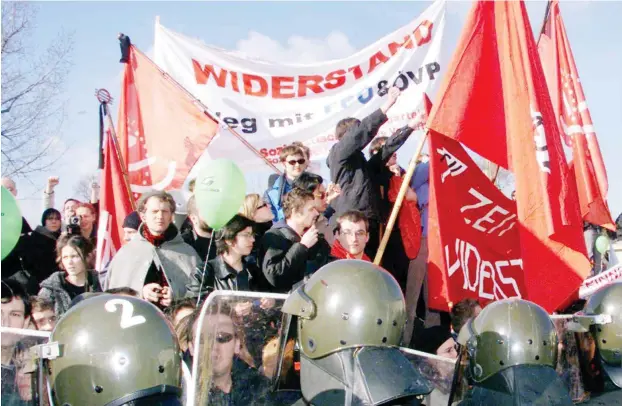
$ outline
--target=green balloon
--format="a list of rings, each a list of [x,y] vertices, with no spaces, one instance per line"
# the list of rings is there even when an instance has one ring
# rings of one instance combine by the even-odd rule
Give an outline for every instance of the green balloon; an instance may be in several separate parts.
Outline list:
[[[601,254],[605,254],[609,249],[610,240],[609,242],[609,240],[606,236],[602,235],[596,239],[595,244],[597,251],[601,253]]]
[[[14,197],[4,186],[1,189],[1,243],[1,259],[3,259],[9,255],[17,243],[20,237],[22,226],[22,216],[20,210]]]
[[[239,168],[233,161],[226,159],[216,159],[218,160],[209,161],[204,168],[200,170],[196,181],[194,190],[196,202],[200,216],[209,226],[215,230],[221,229],[239,210],[244,200],[246,192],[246,181],[242,172]]]

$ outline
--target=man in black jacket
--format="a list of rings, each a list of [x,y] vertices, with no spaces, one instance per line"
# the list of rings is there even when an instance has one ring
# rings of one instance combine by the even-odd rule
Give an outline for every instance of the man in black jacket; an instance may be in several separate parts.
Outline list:
[[[285,198],[283,208],[285,216],[285,221],[278,222],[265,234],[261,241],[259,257],[263,273],[271,286],[273,292],[286,293],[307,275],[311,274],[328,262],[330,247],[314,224],[319,215],[313,193],[295,187]]]
[[[369,230],[370,238],[366,248],[366,254],[373,259],[379,244],[379,232],[380,224],[386,221],[386,214],[381,213],[380,206],[380,186],[374,177],[381,171],[392,156],[406,141],[419,121],[414,119],[391,136],[377,154],[373,155],[368,162],[363,153],[363,149],[373,140],[379,129],[387,120],[386,114],[396,101],[400,94],[400,89],[393,87],[388,92],[388,98],[383,106],[361,121],[355,118],[347,118],[340,121],[337,125],[334,136],[339,140],[330,150],[327,160],[327,164],[330,170],[331,181],[338,184],[341,188],[341,194],[331,204],[337,213],[331,219],[335,219],[348,210],[357,210],[362,212],[369,218]]]

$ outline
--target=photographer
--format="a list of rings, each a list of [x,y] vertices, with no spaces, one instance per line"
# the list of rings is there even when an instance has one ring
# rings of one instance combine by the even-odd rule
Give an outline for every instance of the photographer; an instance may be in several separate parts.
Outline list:
[[[330,250],[330,246],[319,232],[315,224],[316,220],[319,215],[314,194],[303,189],[295,188],[285,196],[283,208],[285,220],[277,223],[265,234],[261,241],[259,256],[259,261],[262,265],[262,270],[273,291],[279,293],[288,293],[292,287],[306,276],[311,274],[327,263]]]

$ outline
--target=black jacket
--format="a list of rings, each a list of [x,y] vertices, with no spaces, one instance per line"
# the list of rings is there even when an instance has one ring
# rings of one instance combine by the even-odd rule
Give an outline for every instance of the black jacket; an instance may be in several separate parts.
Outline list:
[[[39,284],[53,273],[59,270],[56,260],[56,245],[60,232],[54,233],[42,226],[38,226],[30,235],[28,242],[28,254],[27,258],[28,268],[32,275],[36,278]]]
[[[212,241],[212,238],[207,238],[197,235],[193,228],[184,230],[185,231],[181,232],[181,236],[185,243],[193,247],[202,261],[211,260],[217,257],[216,251],[216,247],[215,242]],[[207,259],[208,254],[209,252],[209,256]]]
[[[389,138],[381,150],[367,161],[362,151],[373,140],[379,129],[387,121],[387,116],[379,109],[361,121],[359,125],[352,126],[339,142],[332,146],[327,159],[327,164],[330,170],[331,181],[340,185],[341,193],[331,204],[337,213],[333,220],[346,211],[355,209],[364,212],[371,220],[384,221],[383,215],[380,210],[379,185],[375,182],[375,177],[395,152],[401,147],[411,134],[413,130],[408,127],[401,128]]]
[[[330,252],[330,245],[322,238],[310,249],[300,243],[301,238],[284,220],[277,223],[265,234],[260,243],[259,259],[262,266],[262,271],[271,287],[270,291],[278,293],[287,293],[291,290],[292,286],[314,272],[327,263]]]
[[[188,287],[188,296],[198,296],[199,292],[202,292],[201,296],[205,297],[214,290],[253,291],[260,291],[266,288],[266,284],[258,267],[254,264],[244,262],[244,271],[238,272],[224,261],[223,256],[219,256],[214,259],[209,261],[205,265],[205,272],[203,278],[203,267],[198,267],[196,272],[193,276],[191,284]]]

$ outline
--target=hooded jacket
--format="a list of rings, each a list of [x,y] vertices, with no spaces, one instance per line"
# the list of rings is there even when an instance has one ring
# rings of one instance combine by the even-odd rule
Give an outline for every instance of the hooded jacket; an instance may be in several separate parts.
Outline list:
[[[41,288],[37,296],[43,299],[46,299],[54,303],[54,307],[55,315],[59,318],[71,307],[71,303],[74,297],[72,297],[66,288],[69,283],[65,280],[66,273],[63,271],[56,271],[41,283]],[[101,292],[102,290],[96,271],[88,270],[87,275],[86,292]]]
[[[142,296],[142,290],[149,270],[152,264],[163,271],[173,295],[173,299],[178,299],[186,296],[187,287],[191,282],[191,278],[200,262],[199,258],[194,248],[184,242],[173,223],[169,228],[174,228],[175,237],[164,242],[157,248],[143,236],[143,225],[142,223],[136,236],[119,250],[110,262],[106,284],[106,289],[129,287],[137,291]]]
[[[260,244],[259,260],[262,265],[262,271],[268,282],[272,287],[272,291],[278,293],[287,293],[291,290],[292,286],[302,280],[305,276],[313,273],[328,262],[330,251],[330,246],[323,237],[319,238],[317,243],[312,247],[308,248],[300,243],[301,237],[284,221],[279,221],[263,237]]]

